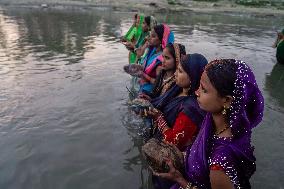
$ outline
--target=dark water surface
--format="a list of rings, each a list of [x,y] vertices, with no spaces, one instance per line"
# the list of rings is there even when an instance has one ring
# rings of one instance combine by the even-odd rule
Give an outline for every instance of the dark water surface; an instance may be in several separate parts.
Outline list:
[[[141,125],[141,121],[127,110],[128,93],[125,86],[130,84],[131,78],[123,72],[122,66],[127,63],[127,51],[118,41],[119,36],[127,30],[131,24],[132,13],[119,13],[106,10],[84,11],[60,11],[1,8],[0,13],[0,167],[0,189],[102,189],[150,188],[147,168],[141,160],[139,151],[142,142],[136,131]],[[275,30],[281,28],[284,22],[284,18],[260,18],[235,15],[195,14],[156,15],[160,20],[168,23],[175,33],[177,41],[183,43],[190,53],[198,52],[203,54],[210,60],[217,58],[236,58],[244,60],[252,67],[265,97],[265,117],[260,126],[254,130],[253,142],[257,159],[257,171],[251,180],[253,188],[284,188],[284,162],[284,66],[276,65],[275,50],[271,46],[275,38]]]

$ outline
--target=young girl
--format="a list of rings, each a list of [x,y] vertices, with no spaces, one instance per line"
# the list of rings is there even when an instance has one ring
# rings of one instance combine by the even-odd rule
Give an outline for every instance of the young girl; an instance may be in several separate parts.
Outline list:
[[[175,73],[177,68],[181,61],[186,55],[186,51],[184,46],[180,44],[176,43],[173,44],[171,43],[165,47],[162,54],[163,58],[162,63],[162,69],[160,73],[157,77],[153,89],[151,96],[151,98],[157,97],[164,94],[166,92],[174,86],[175,82],[175,78],[174,73]]]
[[[251,188],[249,180],[252,175],[255,171],[255,158],[253,154],[253,148],[250,143],[251,139],[251,130],[261,122],[263,115],[264,104],[262,95],[256,83],[255,78],[251,70],[244,62],[230,59],[223,59],[213,61],[208,65],[202,75],[199,88],[196,92],[197,97],[200,107],[208,112],[197,137],[191,148],[187,152],[185,164],[185,169],[186,173],[185,177],[178,171],[174,167],[171,160],[166,160],[170,168],[169,173],[153,173],[156,175],[177,182],[171,189],[180,189],[178,188],[189,189],[195,188],[202,189],[216,189]]]
[[[148,100],[150,100],[153,98],[160,97],[158,96],[162,95],[172,88],[175,84],[175,79],[174,72],[175,74],[177,68],[180,63],[181,59],[186,56],[186,51],[184,46],[180,44],[176,43],[172,44],[173,43],[169,43],[163,50],[162,57],[163,57],[162,61],[161,70],[157,77],[155,82],[154,85],[152,93],[150,93],[150,96],[143,94],[139,96]]]
[[[155,135],[156,138],[160,138],[160,137],[166,141],[175,145],[181,150],[184,151],[186,147],[192,143],[194,136],[196,136],[205,114],[199,107],[197,102],[197,98],[194,92],[198,89],[199,85],[200,78],[205,66],[208,62],[204,56],[200,54],[189,54],[180,63],[175,74],[175,79],[176,85],[174,86],[168,91],[163,95],[159,97],[152,100],[152,104],[157,108],[148,112],[153,118],[158,131]]]

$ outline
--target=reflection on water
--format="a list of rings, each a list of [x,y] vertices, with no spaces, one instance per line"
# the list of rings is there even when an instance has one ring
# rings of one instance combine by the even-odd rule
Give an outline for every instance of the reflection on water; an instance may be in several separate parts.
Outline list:
[[[141,146],[143,142],[138,133],[143,124],[141,120],[127,109],[128,92],[125,86],[130,86],[131,78],[123,72],[122,66],[127,63],[127,51],[118,41],[121,33],[125,33],[131,24],[132,13],[120,13],[107,10],[80,11],[74,10],[44,10],[1,8],[0,13],[0,76],[1,80],[0,91],[0,188],[66,188],[70,189],[74,188],[152,188],[148,170],[141,156]],[[185,45],[189,53],[200,52],[210,60],[217,58],[236,58],[244,60],[252,67],[265,98],[266,112],[261,126],[255,129],[253,141],[256,147],[257,171],[252,180],[253,188],[280,188],[284,186],[282,178],[283,170],[278,168],[284,165],[282,146],[284,144],[282,128],[284,117],[283,77],[284,71],[283,66],[275,64],[275,50],[270,47],[275,38],[275,30],[280,28],[284,18],[258,18],[241,15],[196,14],[182,14],[154,15],[160,20],[168,23],[175,33],[177,41]]]

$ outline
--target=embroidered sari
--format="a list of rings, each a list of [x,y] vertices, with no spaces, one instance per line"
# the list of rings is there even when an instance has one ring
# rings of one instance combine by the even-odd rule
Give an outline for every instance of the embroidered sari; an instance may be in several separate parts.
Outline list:
[[[210,189],[211,187],[209,174],[212,166],[216,165],[220,166],[227,176],[228,176],[235,188],[242,189],[242,188],[247,189],[251,188],[249,180],[256,168],[255,163],[255,158],[253,154],[253,148],[250,143],[251,141],[251,130],[259,124],[263,117],[264,103],[262,95],[256,83],[255,78],[251,70],[244,62],[240,61],[234,60],[238,67],[237,72],[237,78],[235,82],[235,89],[233,93],[233,97],[234,99],[231,105],[229,117],[229,122],[233,137],[229,138],[214,136],[213,127],[213,119],[211,113],[208,112],[202,124],[201,129],[196,139],[191,148],[187,150],[185,165],[186,173],[186,179],[199,189]],[[170,189],[179,189],[178,183]]]

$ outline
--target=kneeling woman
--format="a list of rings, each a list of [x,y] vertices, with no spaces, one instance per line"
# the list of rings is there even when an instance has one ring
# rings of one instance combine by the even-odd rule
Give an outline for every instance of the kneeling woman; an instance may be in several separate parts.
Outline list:
[[[251,188],[249,180],[256,168],[253,152],[253,148],[250,143],[251,139],[251,130],[259,124],[262,119],[263,115],[264,104],[262,95],[256,83],[254,75],[248,66],[243,62],[230,59],[214,60],[208,65],[202,75],[199,88],[196,93],[199,104],[201,108],[208,112],[202,124],[201,130],[191,148],[187,152],[185,164],[186,178],[177,170],[174,168],[171,160],[166,160],[171,170],[167,173],[153,173],[159,176],[174,181],[177,183],[172,189],[176,189],[180,188],[189,189],[195,188],[202,189],[216,189]]]
[[[205,115],[203,111],[199,107],[197,101],[196,96],[194,92],[198,89],[201,75],[207,63],[207,61],[205,57],[199,54],[190,54],[185,57],[178,66],[177,70],[175,73],[176,85],[164,94],[159,97],[152,100],[152,103],[156,109],[149,110],[149,114],[153,116],[154,120],[154,124],[157,129],[157,133],[155,133],[155,137],[158,138],[162,137],[166,141],[176,145],[180,150],[184,150],[187,146],[191,144]]]

